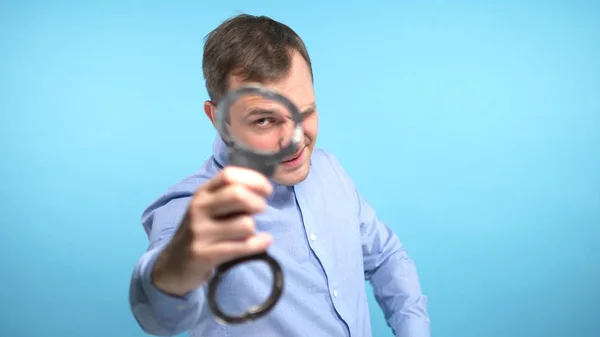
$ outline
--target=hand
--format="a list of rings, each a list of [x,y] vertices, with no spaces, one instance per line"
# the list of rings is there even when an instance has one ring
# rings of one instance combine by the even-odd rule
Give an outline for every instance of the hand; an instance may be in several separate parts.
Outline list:
[[[263,211],[266,206],[266,197],[272,193],[272,185],[264,176],[254,171],[237,167],[227,167],[212,179],[198,189],[192,199],[188,210],[177,231],[170,242],[159,256],[152,272],[152,280],[156,287],[169,294],[181,296],[200,287],[207,281],[215,267],[225,262],[241,257],[266,251],[273,238],[267,233],[255,233],[255,223],[252,215]]]

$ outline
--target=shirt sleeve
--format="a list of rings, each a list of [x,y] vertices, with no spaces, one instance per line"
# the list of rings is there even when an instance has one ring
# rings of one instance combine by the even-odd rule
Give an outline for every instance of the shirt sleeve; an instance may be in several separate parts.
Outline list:
[[[199,319],[202,306],[205,296],[202,287],[181,297],[168,295],[154,286],[151,277],[153,267],[158,257],[175,232],[183,215],[187,209],[189,198],[170,198],[165,195],[146,210],[143,216],[143,223],[150,241],[150,246],[138,261],[134,269],[131,279],[129,296],[130,306],[134,317],[144,332],[158,336],[175,336],[190,330]]]
[[[375,297],[396,337],[430,337],[430,321],[427,311],[427,297],[423,294],[415,265],[404,248],[398,237],[388,226],[378,219],[374,210],[360,194],[356,192],[359,203],[359,214],[361,229],[365,277],[372,285]]]

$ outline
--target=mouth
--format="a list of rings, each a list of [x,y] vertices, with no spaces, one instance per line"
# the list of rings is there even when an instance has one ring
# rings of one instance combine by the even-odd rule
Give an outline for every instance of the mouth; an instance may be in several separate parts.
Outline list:
[[[303,152],[305,147],[302,147],[291,157],[281,162],[282,164],[289,163],[290,163],[296,160],[301,156]]]

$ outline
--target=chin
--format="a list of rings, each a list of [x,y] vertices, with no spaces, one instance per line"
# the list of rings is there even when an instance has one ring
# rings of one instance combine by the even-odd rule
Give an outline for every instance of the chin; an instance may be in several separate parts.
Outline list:
[[[283,167],[279,167],[273,178],[274,182],[280,185],[287,186],[292,186],[297,184],[305,180],[309,174],[310,166],[310,151],[306,151],[304,154],[304,160],[302,164],[296,168],[292,170],[287,170]]]
[[[297,184],[303,181],[307,178],[309,171],[310,165],[308,162],[307,165],[303,165],[298,169],[291,172],[278,172],[274,177],[274,182],[280,185],[287,186],[292,186]]]

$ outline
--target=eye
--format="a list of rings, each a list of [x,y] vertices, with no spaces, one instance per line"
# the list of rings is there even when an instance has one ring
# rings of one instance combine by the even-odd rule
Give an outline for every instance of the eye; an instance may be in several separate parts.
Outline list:
[[[272,119],[268,118],[261,118],[254,121],[253,124],[259,127],[265,127],[269,125],[269,124],[273,122]]]

